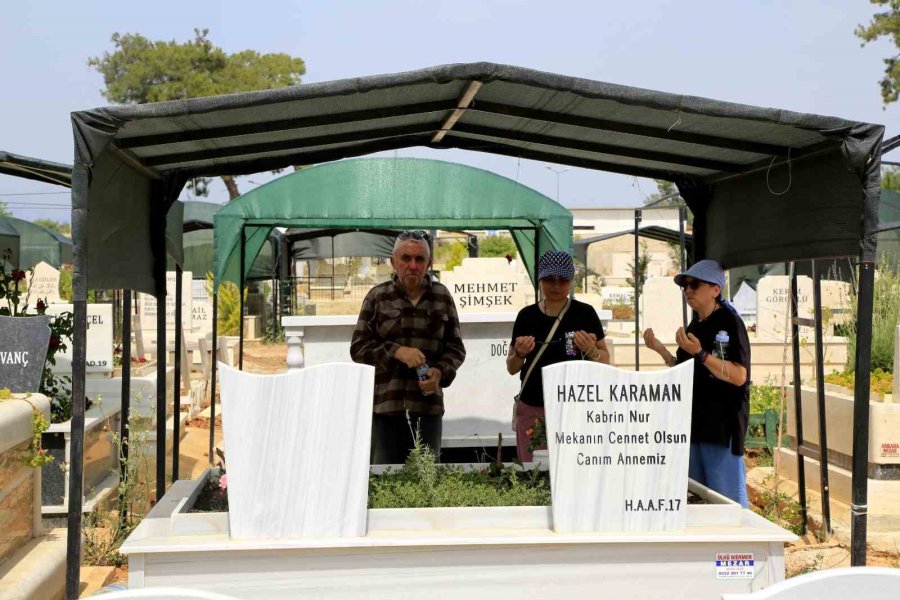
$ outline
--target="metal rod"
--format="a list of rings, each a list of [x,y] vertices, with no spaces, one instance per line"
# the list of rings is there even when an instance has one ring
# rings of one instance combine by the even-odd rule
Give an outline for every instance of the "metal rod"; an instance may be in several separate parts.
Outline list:
[[[120,428],[119,436],[120,442],[120,472],[119,503],[120,521],[124,526],[127,516],[127,507],[125,493],[126,486],[124,485],[127,475],[127,466],[129,454],[129,439],[131,379],[131,329],[132,291],[127,289],[123,291],[122,324],[122,369]]]
[[[869,410],[872,324],[872,314],[874,295],[874,262],[861,259],[859,267],[859,292],[858,296],[855,368],[854,410],[853,431],[851,521],[851,566],[866,566],[867,513],[867,484],[869,433]]]
[[[636,209],[634,215],[634,268],[633,272],[634,282],[634,298],[635,328],[634,332],[635,352],[635,370],[640,371],[640,339],[641,335],[640,328],[640,316],[639,312],[640,294],[639,231],[642,218],[642,213],[641,209]]]
[[[173,439],[172,478],[173,482],[179,480],[180,427],[181,403],[181,366],[182,355],[181,351],[182,337],[182,269],[181,265],[176,264],[175,309],[174,371],[174,382]]]
[[[239,370],[243,370],[244,325],[244,297],[245,275],[245,250],[246,244],[244,227],[242,226],[241,230],[240,249],[239,299]]]
[[[210,371],[211,375],[210,380],[210,417],[209,456],[209,462],[212,466],[214,459],[215,412],[216,393],[217,351],[217,308],[218,304],[217,299],[217,292],[213,292],[212,297],[213,308],[212,309],[212,329],[211,360]]]
[[[157,424],[156,431],[157,435],[156,444],[156,502],[161,501],[166,489],[165,473],[166,469],[166,431],[167,409],[166,399],[167,387],[167,373],[166,369],[167,359],[166,319],[167,306],[166,279],[165,227],[159,229],[158,234],[162,239],[157,241],[157,249],[162,248],[161,253],[157,258],[156,273],[157,295],[157,313],[156,317],[157,331],[157,389],[156,416]]]
[[[281,278],[277,278],[275,273],[273,273],[272,282],[272,319],[271,317],[272,325],[272,333],[273,339],[277,338],[278,324],[277,317],[278,319],[278,304],[279,288],[278,283]]]
[[[827,421],[824,383],[824,350],[821,293],[821,272],[814,259],[811,263],[813,279],[813,289],[815,320],[816,381],[818,410],[818,427],[820,447],[820,473],[822,512],[826,533],[830,535],[832,531],[830,509],[830,492],[828,466]]]
[[[793,263],[785,269],[790,275],[791,299],[791,332],[794,394],[796,422],[797,467],[798,477],[798,497],[801,508],[802,530],[803,535],[807,533],[808,518],[805,475],[805,460],[801,449],[804,443],[803,432],[803,421],[799,342],[799,327],[796,320],[798,315],[798,290],[797,279]]]
[[[680,254],[680,261],[679,272],[685,271],[687,267],[686,260],[686,238],[685,231],[686,207],[680,206],[678,210],[679,214],[679,232]],[[685,295],[681,294],[682,311],[683,321],[683,326],[686,330],[688,323],[687,303]]]
[[[540,257],[539,248],[539,243],[540,229],[536,228],[532,230],[534,233],[534,259],[533,270],[532,270],[534,277],[533,283],[535,291],[535,300],[536,302],[540,301],[540,290],[539,281],[537,277],[538,269],[538,265]]]

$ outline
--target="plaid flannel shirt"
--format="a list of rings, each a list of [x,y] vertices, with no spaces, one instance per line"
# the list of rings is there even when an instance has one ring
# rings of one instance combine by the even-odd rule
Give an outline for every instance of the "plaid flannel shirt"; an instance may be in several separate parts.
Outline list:
[[[442,388],[450,385],[465,357],[458,316],[452,296],[446,287],[426,276],[423,281],[424,292],[416,305],[412,304],[394,275],[390,281],[377,285],[371,289],[364,300],[351,343],[350,352],[352,361],[375,366],[374,413],[401,415],[408,411],[416,415],[442,415],[444,411]],[[393,357],[399,346],[415,347],[424,354],[428,365],[441,371],[440,386],[434,394],[427,396],[421,393],[415,371]]]

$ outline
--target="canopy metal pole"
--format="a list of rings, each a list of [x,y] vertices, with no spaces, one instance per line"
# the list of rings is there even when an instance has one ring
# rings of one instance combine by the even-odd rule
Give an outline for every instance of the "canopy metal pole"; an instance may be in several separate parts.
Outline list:
[[[182,269],[181,265],[176,264],[175,309],[174,371],[173,428],[173,443],[172,476],[173,482],[179,480],[180,427],[181,403],[181,372],[182,314]]]
[[[210,382],[210,424],[209,451],[208,455],[211,466],[214,461],[215,414],[217,371],[217,363],[218,359],[217,350],[217,292],[214,291],[212,295],[212,323],[211,366],[210,371],[211,375]]]
[[[635,370],[640,371],[640,339],[641,335],[640,328],[640,317],[639,313],[640,291],[639,238],[639,230],[642,217],[642,213],[641,209],[636,209],[634,216],[634,269],[633,273],[634,281],[634,308],[635,328],[634,332],[635,354]]]
[[[158,257],[155,265],[157,289],[157,387],[156,418],[157,422],[156,457],[156,502],[161,501],[166,489],[165,473],[166,465],[166,431],[167,409],[166,403],[167,381],[166,365],[167,361],[166,319],[167,305],[166,280],[165,227],[160,227],[157,234],[157,248],[161,253]]]
[[[791,333],[794,393],[796,424],[796,442],[798,482],[798,497],[801,508],[802,533],[806,534],[808,521],[806,492],[803,426],[803,419],[799,344],[798,295],[797,279],[793,263],[789,263],[785,270],[790,274],[791,304]]]
[[[272,285],[272,333],[273,339],[277,337],[276,333],[278,329],[278,303],[279,287],[278,283],[279,279],[278,280],[273,272]]]
[[[540,230],[537,228],[533,228],[534,234],[534,261],[533,266],[534,280],[533,282],[535,290],[535,300],[536,302],[540,301],[540,289],[538,277],[538,265],[540,257],[539,246],[539,240]]]
[[[686,260],[686,240],[685,231],[686,207],[680,206],[678,210],[679,214],[679,232],[680,254],[680,261],[679,272],[685,271],[687,267]],[[686,330],[688,323],[688,317],[686,297],[684,294],[681,294],[683,326]]]
[[[121,394],[120,431],[120,484],[124,483],[127,476],[127,465],[129,453],[130,396],[131,372],[131,329],[132,295],[131,290],[125,289],[123,293],[122,322],[122,371]],[[125,486],[120,485],[119,492],[119,505],[120,521],[124,526],[127,515],[127,507],[125,493]]]
[[[859,287],[857,317],[853,435],[852,475],[851,524],[851,566],[866,566],[867,513],[867,490],[869,431],[869,411],[871,352],[872,314],[874,295],[874,261],[861,259],[859,267]]]
[[[245,230],[243,226],[241,229],[240,252],[239,298],[239,370],[243,370],[244,325],[244,305],[245,267],[245,247],[246,243],[245,236]]]
[[[816,381],[818,408],[818,426],[820,453],[820,475],[822,512],[826,534],[832,534],[830,511],[828,460],[828,450],[826,426],[826,413],[824,379],[824,357],[823,352],[824,346],[822,326],[821,283],[821,273],[816,260],[812,260],[811,265],[813,280],[813,289],[815,320],[815,347],[816,369]]]
[[[331,293],[331,300],[334,301],[334,289],[335,273],[334,238],[334,234],[331,237],[331,283],[330,287]]]

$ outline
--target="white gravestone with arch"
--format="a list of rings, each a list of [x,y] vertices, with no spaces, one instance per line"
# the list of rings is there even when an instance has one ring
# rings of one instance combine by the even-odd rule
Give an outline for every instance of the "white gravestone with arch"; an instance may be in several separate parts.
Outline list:
[[[39,299],[43,299],[47,304],[62,302],[59,293],[60,271],[47,263],[42,261],[35,266],[33,274],[28,277],[30,284],[28,292],[28,303],[30,307],[34,307]]]
[[[682,305],[684,296],[680,287],[676,285],[672,277],[652,277],[646,280],[642,289],[641,302],[642,308],[641,329],[652,328],[656,336],[662,339],[673,339],[678,328],[683,326],[683,318]]]
[[[114,369],[113,364],[113,327],[112,304],[87,304],[87,313],[86,373],[112,373]],[[71,365],[73,345],[71,340],[66,343],[67,347],[66,351],[57,353],[56,358],[56,366],[52,369],[56,373],[71,373]],[[46,311],[47,315],[58,315],[65,312],[73,312],[73,304],[51,304]]]
[[[757,337],[783,339],[790,331],[790,276],[767,276],[760,279],[757,286]],[[798,317],[812,319],[814,314],[812,282],[811,278],[804,276],[798,276]],[[811,339],[811,328],[801,327],[801,337]]]
[[[525,306],[529,302],[527,294],[532,287],[527,275],[512,267],[506,259],[502,258],[467,258],[458,266],[452,270],[441,273],[441,281],[449,290],[453,296],[458,312],[513,312]]]
[[[586,361],[572,361],[546,367],[542,370],[552,490],[553,526],[556,533],[677,531],[685,527],[693,377],[693,360],[664,371],[633,372]]]

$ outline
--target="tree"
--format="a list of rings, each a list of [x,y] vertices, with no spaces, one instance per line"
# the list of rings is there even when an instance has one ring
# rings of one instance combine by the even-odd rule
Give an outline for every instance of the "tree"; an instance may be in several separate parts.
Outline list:
[[[900,168],[894,167],[884,167],[882,171],[881,185],[882,189],[891,190],[900,194]]]
[[[11,216],[13,216],[11,212],[9,211],[5,202],[0,201],[0,217]]]
[[[152,41],[139,34],[113,34],[111,38],[116,50],[89,59],[88,64],[103,75],[106,88],[100,92],[111,102],[121,104],[138,104],[286,87],[300,83],[306,67],[303,60],[284,53],[260,54],[252,49],[230,54],[215,46],[207,37],[208,29],[195,29],[194,39],[184,43],[173,41]],[[233,176],[221,176],[232,200],[239,195],[239,189]],[[208,180],[198,179],[187,184],[196,194],[205,195]]]
[[[626,279],[626,284],[631,287],[635,287],[635,281],[637,278],[637,283],[638,293],[642,292],[642,288],[648,277],[648,271],[652,258],[648,250],[646,242],[640,242],[641,251],[638,259],[637,266],[632,262],[628,263],[627,268],[632,276]]]
[[[506,257],[507,255],[515,257],[517,252],[515,244],[511,237],[497,235],[485,237],[479,240],[478,253],[480,257]]]
[[[71,224],[62,222],[47,218],[42,218],[34,220],[34,223],[63,235],[71,237]]]
[[[655,180],[657,187],[657,192],[650,195],[644,201],[644,205],[653,205],[653,207],[688,207],[676,186],[673,182],[662,180]],[[693,225],[693,214],[689,208],[687,208],[687,224]]]
[[[855,35],[863,40],[863,46],[884,36],[892,39],[895,47],[899,51],[895,55],[884,59],[885,66],[884,77],[880,80],[881,93],[884,105],[897,101],[900,94],[900,0],[870,0],[871,5],[884,6],[887,10],[875,14],[866,26],[860,25],[854,30]]]

